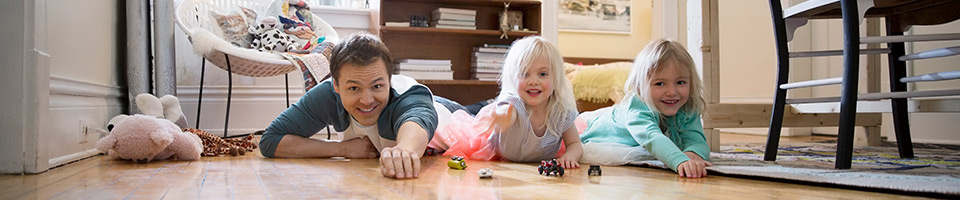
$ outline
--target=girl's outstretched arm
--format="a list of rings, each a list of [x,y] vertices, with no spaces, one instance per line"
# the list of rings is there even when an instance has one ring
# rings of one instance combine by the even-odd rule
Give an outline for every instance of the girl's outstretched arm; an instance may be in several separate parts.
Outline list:
[[[575,126],[571,126],[569,129],[563,132],[562,137],[566,147],[566,150],[563,156],[558,159],[558,163],[565,168],[580,168],[579,161],[583,152],[583,147],[577,130]]]
[[[678,167],[677,173],[682,177],[691,178],[698,178],[707,176],[707,172],[706,167],[713,166],[712,163],[701,158],[697,153],[693,152],[683,152],[691,159],[688,161],[686,161],[680,164]]]
[[[493,123],[490,124],[491,128],[496,128],[496,130],[500,131],[508,129],[512,126],[517,117],[516,111],[512,103],[502,102],[504,103],[499,103],[495,105],[492,105],[494,110],[491,114],[493,118]]]

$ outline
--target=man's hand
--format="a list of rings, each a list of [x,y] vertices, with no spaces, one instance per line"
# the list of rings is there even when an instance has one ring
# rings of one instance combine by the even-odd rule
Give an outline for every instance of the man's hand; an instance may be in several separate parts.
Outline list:
[[[421,165],[420,158],[423,152],[415,152],[396,147],[387,147],[382,150],[380,159],[381,171],[384,176],[398,179],[413,178],[418,178]]]
[[[700,156],[695,153],[691,152],[683,152],[691,159],[682,163],[677,167],[677,171],[680,176],[690,178],[696,178],[703,177],[707,176],[706,166],[713,166],[713,164],[707,161],[703,160]]]
[[[342,155],[347,158],[377,158],[377,152],[376,148],[367,136],[363,136],[363,137],[342,141],[341,144],[345,150]]]

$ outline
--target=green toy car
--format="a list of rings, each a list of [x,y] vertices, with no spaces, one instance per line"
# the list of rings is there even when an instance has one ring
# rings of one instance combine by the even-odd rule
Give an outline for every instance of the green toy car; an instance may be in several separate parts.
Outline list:
[[[466,162],[463,160],[464,158],[460,156],[454,156],[451,160],[447,162],[447,166],[453,169],[463,170],[468,167],[467,166]]]

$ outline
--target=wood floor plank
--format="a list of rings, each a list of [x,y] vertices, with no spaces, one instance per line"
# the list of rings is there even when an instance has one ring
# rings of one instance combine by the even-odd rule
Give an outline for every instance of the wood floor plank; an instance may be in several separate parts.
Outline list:
[[[900,195],[737,178],[712,175],[698,179],[680,178],[673,171],[629,166],[603,166],[603,176],[587,176],[587,165],[579,169],[568,169],[563,177],[537,175],[537,163],[487,162],[467,160],[468,168],[464,170],[449,169],[445,164],[449,157],[433,156],[424,157],[419,178],[399,180],[382,177],[377,159],[334,160],[330,159],[273,159],[260,156],[258,150],[242,156],[204,157],[197,161],[155,161],[145,164],[110,159],[105,156],[94,157],[53,169],[38,175],[0,175],[0,199],[280,199],[464,199],[717,199],[899,199],[916,197]],[[725,143],[743,141],[765,141],[763,136],[723,136]],[[494,169],[493,179],[479,179],[477,171],[483,168]],[[798,141],[831,139],[827,138],[792,139]]]

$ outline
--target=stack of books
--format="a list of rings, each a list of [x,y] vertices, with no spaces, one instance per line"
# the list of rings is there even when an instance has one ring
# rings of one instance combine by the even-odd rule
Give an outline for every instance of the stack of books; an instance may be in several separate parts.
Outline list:
[[[395,66],[394,73],[407,76],[419,80],[453,80],[453,72],[451,69],[452,64],[450,60],[439,60],[417,59],[401,59]]]
[[[435,9],[437,10],[432,11],[432,19],[430,23],[430,27],[452,29],[457,29],[476,30],[476,10],[445,8],[440,8]]]
[[[473,78],[477,80],[488,81],[497,81],[502,69],[505,56],[510,45],[490,45],[486,44],[474,48],[471,65]]]

